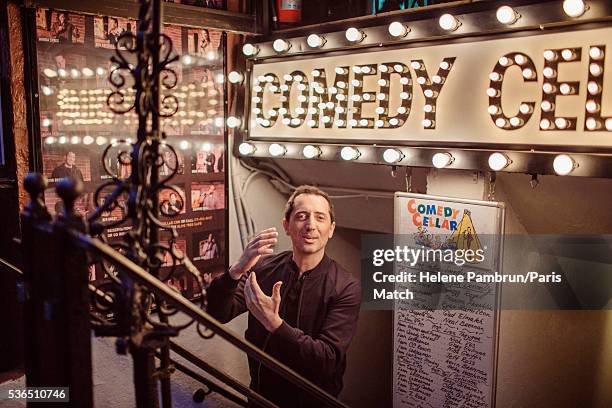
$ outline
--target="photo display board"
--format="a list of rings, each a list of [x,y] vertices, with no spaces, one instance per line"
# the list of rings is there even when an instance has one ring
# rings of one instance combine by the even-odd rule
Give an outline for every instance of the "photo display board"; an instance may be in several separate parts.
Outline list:
[[[394,288],[410,290],[417,295],[413,300],[395,300],[394,311],[393,408],[416,407],[493,407],[495,403],[496,353],[500,291],[498,284],[469,282],[471,283],[396,283]],[[445,273],[464,274],[468,271],[500,271],[504,216],[503,203],[458,199],[408,193],[395,193],[395,245],[434,250],[471,250],[484,255],[481,262],[462,265],[424,262],[414,265],[403,262],[395,262],[394,273]]]
[[[94,192],[114,176],[123,179],[131,175],[130,143],[135,143],[138,119],[134,111],[122,115],[113,112],[107,105],[107,99],[113,89],[108,79],[115,66],[110,60],[121,33],[136,31],[138,21],[110,16],[93,16],[42,8],[36,8],[36,25],[40,124],[43,172],[48,179],[50,188],[45,192],[45,201],[52,215],[61,210],[61,203],[53,188],[61,178],[71,176],[84,182],[84,193],[75,206],[84,217],[92,213],[112,190],[112,185],[102,190],[98,202],[94,204]],[[177,73],[177,87],[163,93],[176,95],[179,109],[173,117],[161,119],[166,141],[177,152],[177,158],[163,145],[160,150],[167,161],[159,170],[162,177],[170,175],[176,167],[177,172],[171,182],[175,188],[159,191],[161,221],[178,228],[179,238],[172,241],[169,231],[160,234],[161,243],[172,245],[176,251],[186,253],[201,272],[221,273],[226,265],[226,147],[224,135],[224,92],[223,83],[225,38],[222,32],[209,29],[164,25],[163,32],[170,37],[179,60],[169,66]],[[110,244],[121,242],[123,237],[131,228],[129,221],[120,222],[127,216],[126,196],[121,196],[117,207],[103,214],[99,221],[108,226],[106,234]],[[175,275],[167,283],[177,288],[188,298],[199,297],[199,291],[188,274]],[[90,282],[103,283],[107,278],[101,268],[92,266],[90,270]],[[131,87],[124,87],[127,104],[133,101],[135,92]],[[110,150],[103,163],[103,153],[108,146]],[[170,270],[170,258],[162,269]],[[222,2],[210,2],[212,6],[220,6]]]

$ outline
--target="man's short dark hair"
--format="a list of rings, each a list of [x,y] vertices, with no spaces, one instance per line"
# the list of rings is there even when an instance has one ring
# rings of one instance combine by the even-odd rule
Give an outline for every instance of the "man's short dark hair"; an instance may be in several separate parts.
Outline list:
[[[287,202],[285,207],[284,218],[288,222],[292,213],[294,208],[295,200],[297,197],[303,194],[309,194],[321,196],[328,202],[331,222],[335,222],[335,217],[334,208],[333,204],[327,193],[317,187],[308,185],[303,185],[296,188],[296,189],[289,198]]]

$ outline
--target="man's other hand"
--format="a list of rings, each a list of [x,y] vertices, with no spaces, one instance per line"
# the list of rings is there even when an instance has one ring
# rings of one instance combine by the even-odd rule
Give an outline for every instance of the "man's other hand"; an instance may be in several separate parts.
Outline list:
[[[273,253],[272,247],[278,242],[278,233],[274,227],[263,230],[250,241],[244,251],[237,263],[232,266],[229,271],[230,277],[235,280],[238,280],[254,266],[262,255],[269,255]]]
[[[280,280],[273,285],[271,297],[265,295],[259,286],[256,279],[256,274],[251,272],[245,284],[244,291],[244,296],[247,308],[264,327],[270,332],[274,332],[283,322],[279,315],[279,308],[281,301],[280,290],[282,283]]]

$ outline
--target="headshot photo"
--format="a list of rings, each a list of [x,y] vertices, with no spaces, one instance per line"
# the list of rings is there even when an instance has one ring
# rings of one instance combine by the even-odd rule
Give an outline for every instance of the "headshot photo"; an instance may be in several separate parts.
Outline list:
[[[212,183],[192,183],[191,188],[191,202],[193,211],[203,211],[220,209],[224,209],[224,199],[225,195],[223,182],[214,182]]]
[[[76,150],[67,150],[62,154],[47,154],[43,155],[43,166],[45,170],[45,174],[49,179],[50,182],[56,182],[64,178],[71,178],[80,180],[81,182],[90,181],[91,177],[90,158],[81,153],[77,154]]]
[[[169,216],[173,216],[178,214],[182,214],[186,212],[185,197],[184,190],[180,187],[175,187],[176,189],[167,188],[162,190],[159,194],[160,211],[162,215]]]

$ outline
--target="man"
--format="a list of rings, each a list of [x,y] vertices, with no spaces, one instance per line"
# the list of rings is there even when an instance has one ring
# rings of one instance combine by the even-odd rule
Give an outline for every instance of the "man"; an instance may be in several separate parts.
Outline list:
[[[212,233],[209,234],[206,240],[200,241],[199,246],[199,253],[200,257],[204,260],[208,260],[218,258],[219,254],[218,246],[214,238]]]
[[[175,192],[171,192],[169,196],[169,200],[162,203],[162,214],[172,216],[178,214],[179,214],[182,209],[182,202],[179,201]]]
[[[69,20],[68,13],[58,13],[56,21],[52,25],[52,35],[62,43],[71,43],[75,39],[79,38],[80,34],[78,28],[73,25]]]
[[[264,230],[251,240],[239,260],[229,271],[212,282],[208,292],[208,312],[224,323],[248,310],[249,314],[246,339],[333,395],[338,397],[343,385],[342,380],[346,365],[346,352],[356,329],[361,297],[361,289],[358,280],[325,254],[326,243],[333,235],[335,226],[333,206],[327,194],[315,187],[301,186],[288,198],[282,223],[285,231],[292,241],[292,250],[272,256],[278,235],[274,227]],[[323,404],[286,381],[265,366],[249,358],[251,388],[281,407],[317,407]]]
[[[64,162],[59,165],[52,170],[51,178],[57,180],[65,178],[77,179],[83,182],[84,180],[82,173],[76,166],[76,154],[72,151],[68,151],[65,156]]]

